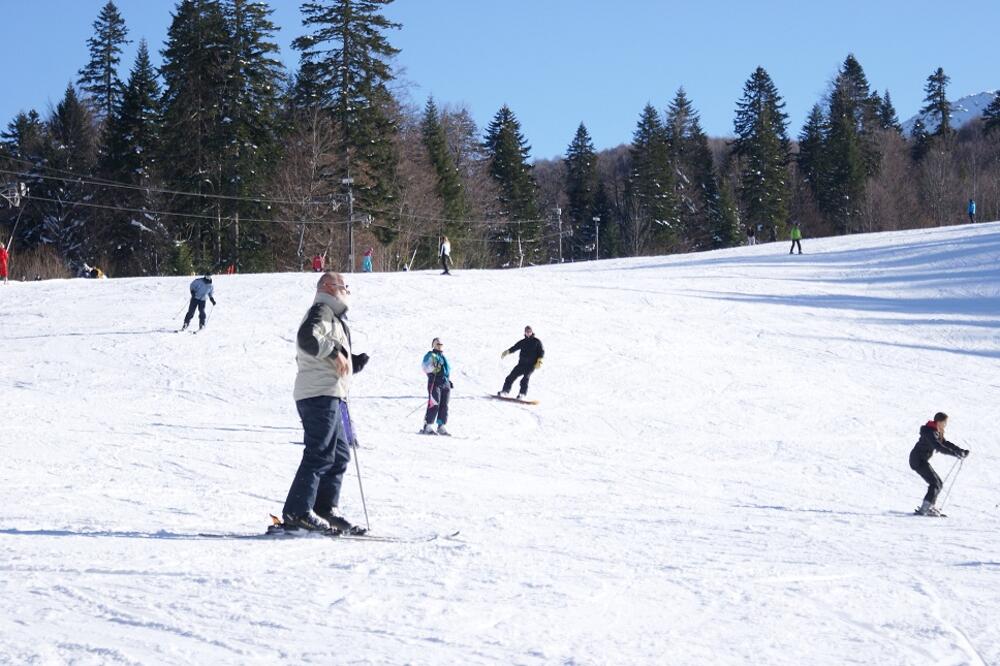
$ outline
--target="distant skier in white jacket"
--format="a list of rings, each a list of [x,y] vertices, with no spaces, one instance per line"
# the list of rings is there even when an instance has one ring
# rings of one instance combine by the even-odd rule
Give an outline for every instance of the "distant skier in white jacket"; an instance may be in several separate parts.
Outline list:
[[[450,275],[449,269],[451,245],[447,236],[443,236],[439,249],[439,256],[443,270],[442,275]]]

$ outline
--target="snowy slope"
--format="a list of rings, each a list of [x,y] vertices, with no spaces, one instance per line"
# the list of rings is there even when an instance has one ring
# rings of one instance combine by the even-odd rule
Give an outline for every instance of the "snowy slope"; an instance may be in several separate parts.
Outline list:
[[[986,91],[980,93],[968,95],[951,102],[951,115],[950,122],[953,129],[958,129],[975,119],[981,117],[994,98],[996,91]],[[915,123],[918,118],[922,119],[928,132],[933,133],[937,128],[937,120],[928,114],[916,114],[901,124],[905,136],[911,136]]]
[[[51,281],[0,286],[1,395],[0,663],[341,663],[1000,664],[1000,475],[996,417],[1000,396],[1000,223],[804,241],[805,256],[788,256],[784,243],[690,255],[599,262],[513,271],[352,275],[354,340],[373,360],[357,379],[352,405],[362,443],[360,461],[374,532],[409,535],[460,529],[460,537],[419,544],[197,539],[199,532],[257,533],[281,506],[300,454],[300,429],[291,398],[294,330],[311,299],[313,274],[219,276],[216,308],[203,335],[174,334],[187,298],[187,278]],[[940,520],[910,516],[925,488],[906,463],[919,426],[939,409],[951,413],[950,439],[972,450]],[[423,401],[419,360],[433,336],[440,336],[454,368],[453,439],[417,436]],[[498,357],[530,323],[547,348],[546,364],[532,379],[537,408],[489,400],[511,363]],[[343,508],[355,520],[362,516],[353,464],[345,481]],[[944,477],[954,461],[937,455],[932,462]]]

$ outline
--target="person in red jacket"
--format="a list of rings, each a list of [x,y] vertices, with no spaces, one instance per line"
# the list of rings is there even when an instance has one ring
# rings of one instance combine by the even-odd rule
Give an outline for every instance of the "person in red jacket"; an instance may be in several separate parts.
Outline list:
[[[324,272],[325,255],[316,254],[313,258],[312,263],[312,267],[314,272]]]
[[[0,241],[0,277],[5,285],[8,281],[8,267],[9,253],[4,243]]]

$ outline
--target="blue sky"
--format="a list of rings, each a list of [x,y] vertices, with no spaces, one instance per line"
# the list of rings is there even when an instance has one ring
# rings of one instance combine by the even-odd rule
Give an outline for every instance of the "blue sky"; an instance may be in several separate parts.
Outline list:
[[[397,62],[410,102],[420,106],[431,93],[440,104],[465,103],[482,128],[502,104],[508,103],[520,120],[535,159],[553,157],[563,153],[580,122],[586,124],[599,150],[629,141],[643,105],[650,102],[663,110],[679,86],[684,86],[710,136],[730,136],[735,104],[750,73],[759,65],[767,69],[787,103],[791,134],[796,137],[811,106],[820,99],[847,53],[854,52],[875,88],[889,91],[902,121],[921,106],[925,78],[940,65],[951,78],[950,98],[1000,87],[993,33],[1000,22],[1000,1],[971,0],[952,6],[921,0],[841,0],[836,17],[829,9],[834,3],[775,0],[727,2],[674,2],[644,0],[397,0],[386,13],[404,26],[389,38],[402,51]],[[4,26],[0,47],[4,86],[0,101],[0,123],[5,126],[20,109],[36,108],[44,115],[87,60],[86,41],[104,0],[0,0]],[[115,0],[134,39],[124,57],[122,79],[126,78],[139,37],[146,37],[157,63],[175,3],[171,0]],[[289,42],[303,32],[298,0],[271,0],[284,62],[293,69],[298,59]]]

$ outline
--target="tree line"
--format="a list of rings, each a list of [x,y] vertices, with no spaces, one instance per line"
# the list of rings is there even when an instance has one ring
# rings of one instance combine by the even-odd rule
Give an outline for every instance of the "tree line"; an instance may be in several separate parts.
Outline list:
[[[377,270],[396,270],[432,266],[440,237],[448,235],[459,267],[502,267],[700,250],[738,245],[751,225],[770,238],[784,237],[789,221],[796,219],[814,236],[948,224],[961,220],[966,198],[977,198],[981,215],[1000,218],[1000,96],[982,118],[960,129],[951,127],[946,76],[940,68],[927,77],[924,113],[933,123],[918,122],[909,138],[904,135],[888,92],[873,91],[859,62],[849,54],[794,140],[777,86],[761,66],[752,72],[735,107],[732,139],[708,138],[683,87],[662,110],[649,103],[641,111],[630,143],[598,153],[583,121],[572,136],[563,159],[532,162],[529,146],[513,109],[502,106],[485,129],[478,128],[469,109],[426,100],[421,109],[410,105],[394,85],[392,33],[403,28],[382,13],[391,0],[316,0],[300,5],[305,34],[292,42],[300,61],[292,74],[280,63],[270,8],[258,0],[181,0],[176,4],[158,70],[143,39],[129,73],[118,71],[129,32],[113,0],[108,1],[95,21],[89,60],[44,119],[35,109],[19,113],[0,135],[0,183],[25,183],[29,193],[18,208],[0,209],[0,222],[22,262],[47,275],[71,274],[84,264],[99,265],[112,276],[162,275],[231,269],[241,272],[301,270],[311,255],[325,253],[335,268],[351,271],[351,249],[374,246]]]

